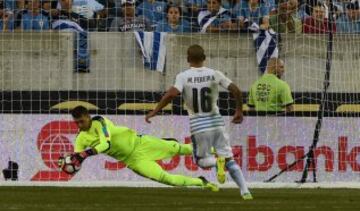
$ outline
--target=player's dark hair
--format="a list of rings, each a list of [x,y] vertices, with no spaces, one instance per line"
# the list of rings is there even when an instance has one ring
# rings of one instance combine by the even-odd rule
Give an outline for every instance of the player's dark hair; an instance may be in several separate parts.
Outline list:
[[[189,63],[196,63],[203,62],[206,58],[206,54],[205,56],[204,49],[199,45],[195,44],[190,46],[187,51],[187,59]]]
[[[76,119],[82,117],[84,115],[89,115],[89,113],[88,109],[83,106],[78,106],[74,108],[71,112],[72,117]]]

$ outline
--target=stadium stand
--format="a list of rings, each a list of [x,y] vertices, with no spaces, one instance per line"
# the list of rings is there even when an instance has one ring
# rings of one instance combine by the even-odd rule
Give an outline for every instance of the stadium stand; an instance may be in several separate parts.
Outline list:
[[[8,23],[7,30],[13,31],[17,29],[29,30],[31,25],[27,24],[29,19],[35,20],[36,24],[32,26],[32,30],[48,30],[50,24],[65,12],[70,12],[74,14],[71,19],[89,31],[109,31],[111,27],[111,23],[117,20],[116,17],[124,17],[124,5],[136,4],[135,15],[143,18],[143,22],[147,22],[152,26],[150,30],[154,31],[159,23],[166,22],[168,14],[166,14],[168,7],[177,7],[181,8],[181,15],[182,21],[191,25],[193,33],[201,31],[201,25],[203,25],[214,15],[218,14],[216,20],[211,20],[211,25],[216,25],[223,20],[231,20],[231,24],[226,23],[227,32],[231,31],[235,32],[244,31],[253,23],[260,25],[265,28],[270,27],[279,32],[284,33],[284,25],[279,28],[281,21],[288,21],[293,25],[288,32],[298,32],[302,30],[298,27],[301,23],[297,20],[301,20],[304,24],[303,33],[323,33],[327,30],[326,25],[328,17],[326,15],[329,7],[327,1],[317,0],[307,0],[301,1],[287,0],[227,0],[219,1],[219,6],[215,1],[210,4],[204,0],[200,1],[186,0],[188,1],[154,0],[91,0],[87,1],[81,0],[63,0],[59,1],[55,0],[0,0],[0,6],[2,31]],[[336,22],[333,27],[338,26],[340,32],[357,32],[359,23],[359,5],[357,0],[347,0],[343,1],[335,1],[336,12],[335,16]],[[223,27],[220,31],[225,32]],[[216,5],[214,9],[212,4]],[[25,22],[21,21],[25,18]],[[170,31],[179,32],[175,30]]]

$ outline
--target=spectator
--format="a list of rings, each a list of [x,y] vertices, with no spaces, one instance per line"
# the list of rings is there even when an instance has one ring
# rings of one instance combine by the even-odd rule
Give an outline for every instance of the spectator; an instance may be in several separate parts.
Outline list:
[[[190,32],[190,24],[186,20],[182,19],[182,15],[181,7],[177,6],[168,6],[166,13],[167,13],[167,19],[157,25],[156,30],[156,31],[163,32],[174,32],[179,33],[186,32]]]
[[[116,17],[116,13],[114,13],[115,4],[114,0],[98,0],[98,2],[104,6],[104,9],[100,11],[97,12],[97,31],[108,31],[114,18]]]
[[[59,9],[57,14],[55,19],[67,19],[79,25],[82,29],[86,31],[90,31],[94,29],[96,29],[96,19],[92,18],[89,18],[89,14],[89,13],[85,12],[86,9],[82,10],[76,8],[76,7],[72,4],[76,2],[79,7],[81,1],[77,0],[59,0],[57,7]],[[87,14],[88,16],[83,16]],[[89,7],[87,6],[85,5],[85,7]]]
[[[145,17],[152,27],[153,28],[155,29],[157,24],[164,20],[165,20],[166,13],[165,12],[167,6],[165,2],[160,1],[156,0],[144,0],[136,9],[136,15]]]
[[[122,32],[131,31],[151,31],[152,28],[147,20],[143,17],[137,17],[135,14],[135,0],[123,0],[121,7],[122,7],[122,11],[123,17],[118,17],[114,19],[111,25],[110,30],[111,31],[118,31]]]
[[[12,17],[12,12],[10,10],[6,9],[5,10],[5,5],[3,1],[0,1],[0,32],[12,31],[14,27],[14,25],[13,21],[11,17]]]
[[[302,24],[301,20],[297,15],[298,1],[296,0],[289,0],[279,3],[278,11],[278,15],[271,16],[270,19],[270,27],[274,30],[279,33],[301,33],[302,31]]]
[[[259,0],[262,1],[268,8],[270,17],[272,15],[277,15],[277,3],[282,0]]]
[[[253,23],[259,24],[258,25],[262,28],[267,29],[269,26],[269,8],[266,4],[259,0],[243,0],[238,3],[234,8],[234,12],[238,20],[239,26],[243,29],[249,26]]]
[[[303,0],[303,1],[300,7],[299,8],[299,15],[303,21],[304,21],[306,17],[311,16],[312,11],[311,13],[313,6],[314,8],[317,4],[321,4],[324,6],[325,10],[325,17],[328,18],[328,14],[330,6],[328,0]],[[349,2],[354,0],[333,0],[334,12],[334,16],[337,17],[346,11],[344,10]]]
[[[285,108],[285,111],[289,112],[293,110],[292,104],[294,103],[289,85],[284,81],[281,78],[284,72],[284,63],[281,59],[273,58],[268,61],[267,72],[260,77],[251,87],[249,92],[249,96],[248,105],[251,110],[261,111],[276,112],[283,111]]]
[[[188,0],[166,0],[167,3],[166,12],[169,6],[177,6],[181,8],[182,16],[182,18],[187,18],[187,19],[191,17],[189,16],[187,16],[188,12],[188,8],[186,6],[186,1]],[[166,16],[167,18],[167,13]],[[185,13],[186,15],[184,15]]]
[[[27,1],[25,0],[17,0],[16,3],[16,9],[12,11],[14,11],[14,13],[17,13],[21,11],[25,11],[27,8]]]
[[[232,11],[232,10],[235,6],[240,0],[222,0],[222,7],[224,7],[224,8],[229,10]]]
[[[41,1],[42,5],[41,7],[42,9],[42,14],[49,17],[51,21],[51,17],[54,16],[58,15],[58,12],[56,8],[57,4],[57,1],[55,0],[43,0]]]
[[[120,17],[121,15],[121,0],[97,0],[100,4],[104,5],[105,8],[103,9],[107,9],[108,17]]]
[[[13,10],[14,27],[15,28],[20,28],[21,22],[22,17],[25,12],[26,12],[27,6],[26,1],[24,0],[17,0],[16,3],[15,8],[17,9]]]
[[[355,3],[348,4],[347,7],[346,13],[339,17],[336,22],[337,22],[336,26],[337,30],[337,32],[344,33],[360,33],[360,14],[359,3],[357,2],[353,2]]]
[[[311,13],[313,7],[317,5],[319,3],[323,3],[318,0],[303,0],[303,1],[299,8],[299,13],[302,19],[303,22],[307,17],[311,16],[312,11]]]
[[[10,11],[15,11],[17,8],[17,3],[16,1],[18,0],[2,0],[4,3],[4,9],[8,9]]]
[[[325,33],[329,32],[328,24],[328,20],[325,16],[325,9],[324,5],[320,4],[316,4],[312,9],[312,13],[311,16],[306,17],[303,26],[303,32],[306,33]],[[333,22],[331,31],[335,32],[336,30],[335,22],[334,24]]]
[[[95,13],[104,9],[104,6],[97,1],[95,0],[70,0],[71,1],[71,11],[75,13],[89,19],[94,18],[94,15]],[[68,0],[59,0],[59,2],[57,8],[61,10],[61,9],[63,9],[62,5],[65,4],[60,2],[66,1],[70,1]]]
[[[30,31],[35,30],[33,31],[49,30],[50,28],[50,24],[48,16],[45,16],[45,15],[41,13],[40,1],[38,0],[28,0],[27,9],[23,11],[17,15],[17,22],[16,26],[20,29],[24,30],[25,31]]]
[[[51,4],[51,0],[42,0],[41,3],[42,14],[49,17],[51,16],[51,9],[52,11]]]
[[[194,16],[197,16],[200,11],[207,8],[207,0],[185,0],[185,5],[189,8],[189,12]]]
[[[227,31],[232,29],[231,14],[229,10],[224,9],[221,5],[221,0],[208,0],[207,9],[208,10],[201,11],[198,16],[198,23],[201,29],[201,33],[208,32],[216,32]]]
[[[114,17],[122,17],[121,8],[121,4],[122,0],[109,0],[114,2],[114,8],[111,12]]]

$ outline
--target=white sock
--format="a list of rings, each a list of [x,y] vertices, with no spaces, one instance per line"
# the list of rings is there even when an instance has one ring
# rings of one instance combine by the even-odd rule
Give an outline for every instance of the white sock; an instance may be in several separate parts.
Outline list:
[[[216,165],[216,158],[212,157],[207,157],[209,158],[202,158],[197,161],[197,163],[200,167],[204,168],[208,168],[215,167]]]
[[[240,187],[241,195],[246,194],[244,193],[249,193],[248,187],[247,187],[245,179],[240,168],[236,163],[234,160],[230,160],[226,162],[226,166],[232,178],[236,184]]]

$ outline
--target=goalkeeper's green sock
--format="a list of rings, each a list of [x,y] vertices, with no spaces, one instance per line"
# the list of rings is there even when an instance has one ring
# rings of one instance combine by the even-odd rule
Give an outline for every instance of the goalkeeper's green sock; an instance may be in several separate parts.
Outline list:
[[[163,178],[162,182],[169,185],[178,186],[197,186],[202,187],[206,189],[208,189],[214,192],[220,191],[217,185],[209,182],[204,177],[194,178],[181,175],[172,175],[167,173],[161,178]]]
[[[162,178],[162,182],[163,182],[169,185],[176,186],[204,186],[204,184],[202,180],[198,178],[194,178],[181,175],[174,175],[166,173]]]
[[[179,153],[177,154],[182,155],[192,155],[193,149],[192,144],[179,144]]]

